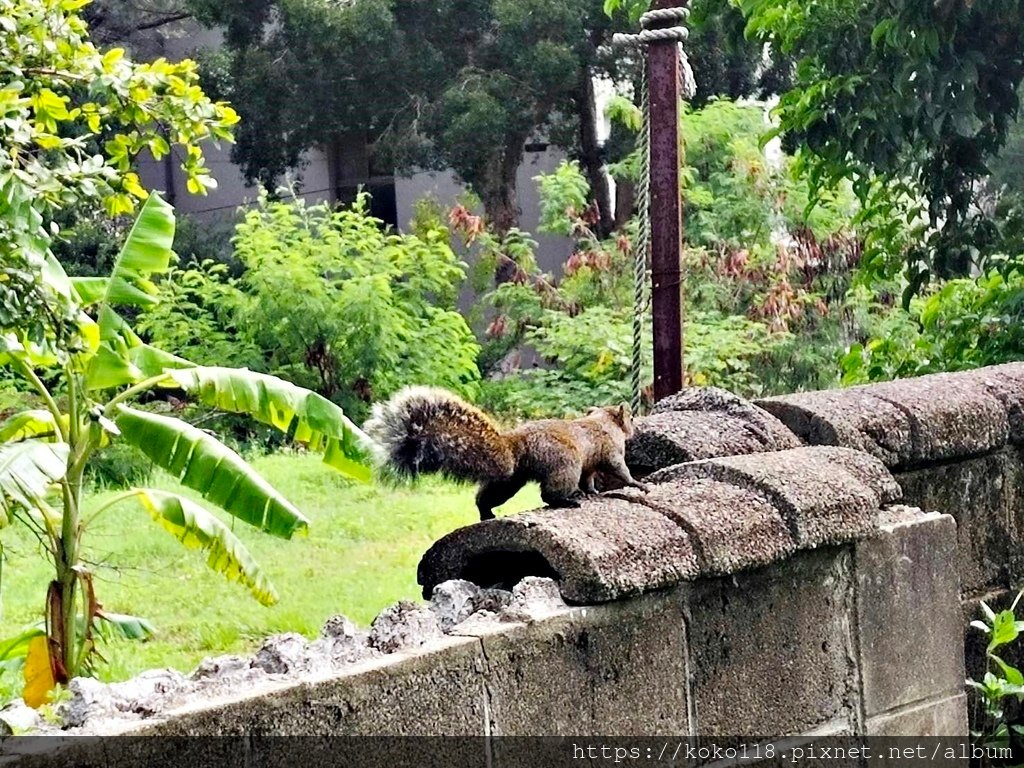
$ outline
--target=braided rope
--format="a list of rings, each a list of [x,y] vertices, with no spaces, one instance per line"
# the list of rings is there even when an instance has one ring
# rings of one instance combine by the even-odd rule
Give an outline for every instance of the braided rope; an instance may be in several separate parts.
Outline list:
[[[641,382],[643,363],[643,346],[644,316],[647,310],[646,287],[648,280],[648,263],[650,244],[650,217],[649,213],[650,195],[650,115],[646,65],[641,76],[641,126],[638,138],[641,170],[637,193],[638,221],[637,241],[634,247],[634,306],[632,327],[631,374],[631,410],[634,415],[639,415],[641,406]]]
[[[634,252],[634,302],[630,375],[631,395],[631,408],[634,415],[639,414],[641,405],[641,382],[643,359],[644,316],[648,308],[650,297],[646,289],[649,277],[650,223],[650,167],[651,155],[650,116],[647,65],[641,72],[641,126],[637,141],[641,167],[637,193],[638,229]],[[688,29],[682,26],[651,27],[655,25],[685,21],[689,16],[689,9],[684,7],[649,10],[640,17],[641,32],[634,34],[614,34],[612,43],[616,45],[640,47],[655,41],[676,41],[677,45],[688,38]],[[679,44],[680,68],[680,90],[684,98],[691,98],[695,91],[695,82],[687,57]]]

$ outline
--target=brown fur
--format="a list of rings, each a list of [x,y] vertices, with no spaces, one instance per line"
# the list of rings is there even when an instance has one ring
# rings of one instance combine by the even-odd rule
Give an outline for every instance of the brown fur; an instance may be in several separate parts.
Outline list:
[[[443,389],[407,388],[386,403],[376,406],[365,431],[381,446],[381,464],[394,475],[414,476],[422,472],[439,472],[458,479],[481,483],[476,499],[481,519],[494,518],[493,509],[507,501],[529,481],[540,482],[542,499],[550,506],[577,506],[580,494],[595,493],[594,473],[605,472],[627,485],[647,489],[632,477],[624,459],[626,441],[633,433],[631,417],[627,405],[591,408],[585,416],[569,420],[544,420],[528,422],[502,434],[487,415]]]

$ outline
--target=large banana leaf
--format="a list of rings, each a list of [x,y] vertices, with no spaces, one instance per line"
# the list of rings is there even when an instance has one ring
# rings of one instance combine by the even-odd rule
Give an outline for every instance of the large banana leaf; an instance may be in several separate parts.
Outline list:
[[[175,228],[174,209],[157,194],[150,194],[135,221],[100,294],[100,283],[96,280],[77,280],[73,282],[76,291],[83,303],[92,303],[98,300],[108,307],[122,304],[147,307],[156,303],[157,288],[149,278],[154,274],[165,272],[169,269]]]
[[[117,313],[108,306],[103,306],[99,315],[99,327],[102,340],[98,353],[90,359],[86,374],[86,387],[91,390],[102,390],[135,383],[160,374],[167,368],[192,367],[193,363],[145,343]]]
[[[12,416],[0,424],[0,443],[17,442],[34,438],[40,438],[52,441],[56,439],[59,431],[53,415],[48,410],[27,410]],[[65,416],[62,420],[66,428],[68,420]]]
[[[182,420],[121,406],[115,420],[124,440],[137,447],[156,464],[170,473],[186,486],[200,493],[208,500],[234,516],[268,533],[288,539],[296,532],[308,528],[308,520],[238,455],[215,438]]]
[[[307,443],[311,450],[323,451],[325,462],[354,479],[369,481],[371,474],[368,458],[369,439],[344,413],[340,407],[320,395],[273,376],[257,373],[249,370],[218,367],[195,367],[168,371],[169,377],[204,404],[225,411],[248,414],[257,420],[290,434],[295,441]]]
[[[148,489],[140,489],[136,492],[141,503],[154,519],[186,546],[203,550],[207,555],[207,565],[231,581],[237,581],[249,588],[254,597],[265,605],[272,605],[279,599],[273,586],[245,547],[224,523],[201,506],[187,499],[171,493]]]
[[[69,449],[66,443],[49,443],[36,440],[25,441],[0,445],[0,527],[9,525],[13,509],[46,510],[45,496],[50,486],[65,476]]]

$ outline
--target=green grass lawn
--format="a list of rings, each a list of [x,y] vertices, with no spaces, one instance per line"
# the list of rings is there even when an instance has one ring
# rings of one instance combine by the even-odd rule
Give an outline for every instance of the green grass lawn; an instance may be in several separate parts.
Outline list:
[[[147,668],[169,666],[188,672],[203,656],[252,650],[265,635],[290,630],[314,637],[327,617],[341,612],[365,627],[384,606],[402,598],[420,598],[415,569],[421,556],[434,540],[454,529],[475,521],[474,489],[429,480],[412,489],[394,490],[350,483],[313,456],[279,454],[255,459],[254,466],[311,520],[309,535],[286,541],[264,535],[236,521],[234,529],[270,577],[280,596],[279,604],[269,608],[259,605],[246,589],[207,569],[202,553],[184,548],[131,500],[112,508],[92,522],[84,540],[84,556],[93,564],[99,600],[107,610],[147,617],[156,626],[157,636],[145,642],[119,642],[102,649],[108,662],[99,672],[107,680],[123,679]],[[15,526],[2,532],[5,560],[2,573],[0,637],[8,637],[40,618],[51,567],[27,532]],[[509,513],[539,506],[539,493],[533,485],[500,510]],[[164,475],[155,475],[149,485],[199,498]],[[112,491],[90,495],[86,514],[113,496]],[[5,689],[15,681],[2,681]]]

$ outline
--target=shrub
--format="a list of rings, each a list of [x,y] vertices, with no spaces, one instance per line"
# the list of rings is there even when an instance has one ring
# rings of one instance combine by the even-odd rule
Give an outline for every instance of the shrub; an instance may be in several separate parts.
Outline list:
[[[408,383],[443,386],[475,399],[479,377],[476,359],[479,347],[454,304],[466,270],[448,245],[448,230],[435,224],[419,236],[390,234],[367,211],[367,197],[362,194],[351,208],[334,211],[323,205],[307,206],[301,201],[271,202],[263,195],[258,206],[247,212],[234,237],[235,254],[246,269],[237,286],[245,295],[236,319],[239,337],[261,350],[264,368],[333,399],[355,414],[364,414],[370,401],[381,399]]]

